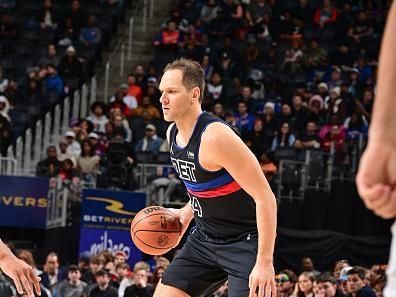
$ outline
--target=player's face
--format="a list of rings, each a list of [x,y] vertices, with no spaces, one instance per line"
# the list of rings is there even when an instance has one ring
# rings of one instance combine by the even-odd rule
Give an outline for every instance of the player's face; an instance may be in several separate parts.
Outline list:
[[[182,75],[183,75],[181,70],[167,70],[164,74],[161,80],[159,88],[162,94],[160,100],[161,103],[165,121],[175,121],[186,116],[192,104],[192,100],[191,91],[188,91],[182,82]]]

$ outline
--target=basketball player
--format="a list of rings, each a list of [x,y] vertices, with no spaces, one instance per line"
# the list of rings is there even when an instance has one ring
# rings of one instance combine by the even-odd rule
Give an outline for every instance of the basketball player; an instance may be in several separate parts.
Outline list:
[[[197,230],[189,236],[185,245],[169,266],[155,292],[154,297],[172,297],[205,296],[219,288],[228,278],[229,290],[228,297],[245,297],[264,296],[268,297],[276,295],[276,287],[274,278],[273,255],[276,232],[276,200],[255,157],[231,128],[217,117],[202,111],[201,106],[205,83],[203,70],[199,64],[191,60],[179,59],[166,66],[160,85],[162,95],[160,100],[166,121],[173,121],[168,130],[171,160],[178,174],[185,184],[190,198],[190,203],[179,210],[174,210],[180,219],[183,234],[194,216]]]
[[[396,125],[396,57],[395,53],[396,39],[396,2],[393,1],[389,14],[382,43],[379,63],[377,92],[373,110],[372,120],[369,132],[369,139],[367,147],[361,159],[360,166],[357,177],[357,185],[359,193],[368,208],[372,210],[378,215],[384,218],[396,218],[396,135],[395,131]],[[384,292],[386,297],[391,297],[396,296],[396,222],[392,227],[393,239],[391,250],[389,267],[387,273],[387,285]]]
[[[41,295],[41,291],[39,282],[40,278],[36,276],[34,272],[32,267],[27,264],[23,261],[17,258],[4,243],[0,240],[0,266],[1,270],[13,280],[15,284],[17,290],[19,294],[26,294],[30,297],[34,297],[33,286],[38,295]]]

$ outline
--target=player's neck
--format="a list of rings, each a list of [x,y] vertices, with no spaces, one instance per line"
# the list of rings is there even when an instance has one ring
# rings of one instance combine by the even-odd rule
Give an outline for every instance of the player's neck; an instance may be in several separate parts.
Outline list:
[[[201,106],[191,111],[184,117],[176,121],[176,126],[178,130],[178,132],[184,141],[188,142],[188,141],[191,136],[193,132],[194,127],[198,119],[202,112]]]

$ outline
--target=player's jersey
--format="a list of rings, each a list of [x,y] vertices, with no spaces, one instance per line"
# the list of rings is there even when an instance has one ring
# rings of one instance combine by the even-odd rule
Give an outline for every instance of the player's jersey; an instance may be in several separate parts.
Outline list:
[[[188,144],[184,147],[179,147],[176,143],[177,128],[174,124],[170,132],[170,155],[172,163],[187,189],[192,207],[198,232],[208,235],[211,238],[228,240],[237,239],[244,234],[252,232],[257,232],[255,203],[251,196],[246,193],[224,168],[217,171],[207,171],[200,164],[198,158],[201,139],[202,134],[210,123],[219,122],[225,123],[217,117],[208,113],[203,112],[198,119]],[[233,154],[233,148],[229,148],[229,153]]]

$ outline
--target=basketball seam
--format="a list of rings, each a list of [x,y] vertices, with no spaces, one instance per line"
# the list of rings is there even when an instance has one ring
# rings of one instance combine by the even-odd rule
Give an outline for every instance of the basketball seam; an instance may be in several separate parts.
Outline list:
[[[172,247],[164,248],[152,246],[144,242],[137,236],[136,235],[136,233],[134,233],[134,237],[135,237],[142,243],[145,245],[154,249],[164,250],[167,249],[165,250],[169,250],[173,248],[175,247]]]

